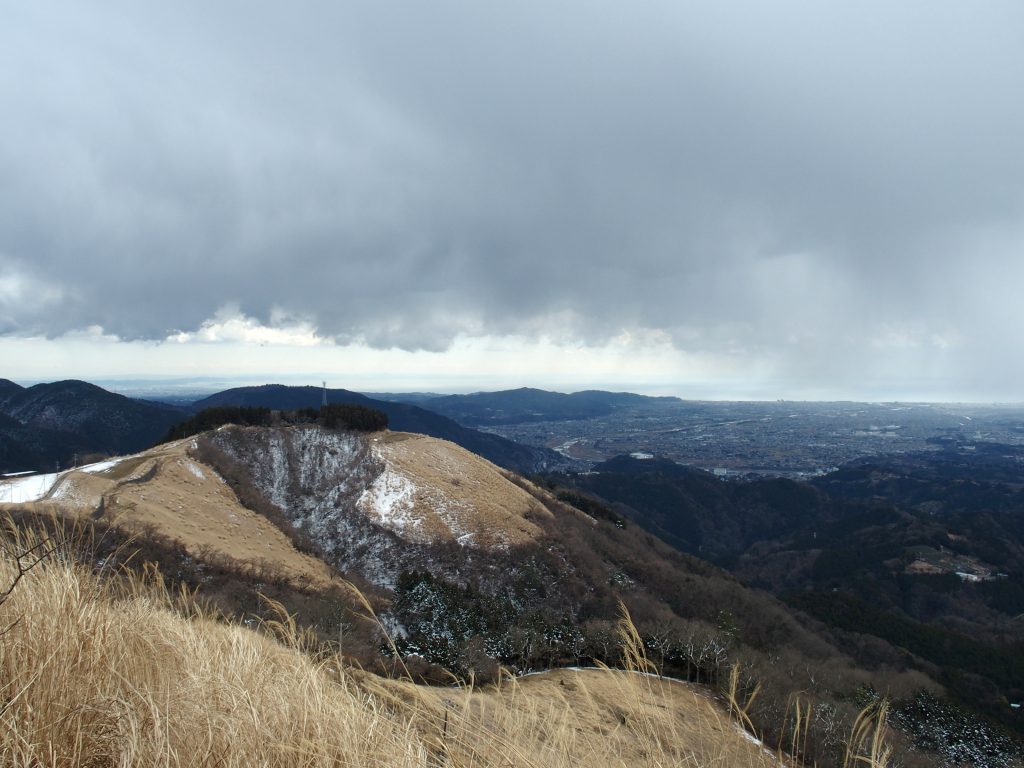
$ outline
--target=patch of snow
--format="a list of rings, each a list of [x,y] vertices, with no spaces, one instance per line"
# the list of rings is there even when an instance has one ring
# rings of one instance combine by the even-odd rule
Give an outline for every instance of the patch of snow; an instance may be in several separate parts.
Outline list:
[[[759,746],[764,746],[762,741],[747,731],[737,724],[736,727],[737,730],[741,735],[744,738],[749,742]]]
[[[0,502],[7,503],[23,503],[36,501],[44,497],[51,489],[59,477],[61,473],[50,473],[52,474],[33,475],[19,478],[0,484]]]
[[[578,672],[587,671],[607,671],[624,674],[628,674],[651,678],[680,684],[690,687],[696,693],[701,691],[700,687],[689,681],[683,679],[635,669],[621,669],[593,666],[578,666],[556,667],[528,672],[516,676],[520,678],[551,674],[566,671]]]
[[[362,494],[358,502],[359,508],[373,515],[381,525],[397,533],[402,534],[421,525],[423,521],[413,516],[414,496],[417,486],[409,479],[388,466]]]
[[[770,750],[764,742],[744,729],[739,723],[734,723],[736,730],[749,742],[761,748],[761,750],[774,762],[778,761],[778,756]]]
[[[108,460],[80,467],[77,470],[80,471],[92,474],[106,471],[112,468],[124,460],[124,457],[120,457]]]
[[[88,494],[77,482],[74,473],[64,473],[58,479],[49,493],[49,499],[59,500],[66,504],[77,506],[94,506],[99,503],[100,497]]]
[[[81,500],[81,495],[75,485],[73,479],[67,476],[63,476],[58,478],[50,493],[50,498],[59,500],[77,502]]]
[[[55,483],[50,494],[50,499],[59,499],[61,500],[73,498],[75,496],[72,483],[66,478],[60,478],[59,482]]]
[[[188,470],[192,474],[197,478],[201,480],[205,480],[206,476],[202,469],[198,465],[191,461],[186,461],[185,465]]]

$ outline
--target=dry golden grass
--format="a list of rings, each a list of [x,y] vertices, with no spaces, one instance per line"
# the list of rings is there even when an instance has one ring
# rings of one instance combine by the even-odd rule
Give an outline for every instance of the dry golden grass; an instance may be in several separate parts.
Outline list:
[[[776,766],[780,763],[760,746],[744,736],[718,704],[697,687],[619,670],[592,669],[584,670],[557,670],[484,689],[430,689],[392,681],[378,681],[376,685],[403,701],[411,702],[420,714],[414,721],[425,742],[454,766],[506,765],[511,766],[691,766],[756,767]]]
[[[420,522],[414,530],[403,532],[404,537],[418,534],[432,543],[455,540],[461,536],[464,543],[483,549],[528,543],[542,535],[542,529],[528,518],[550,517],[551,513],[526,492],[505,478],[501,470],[491,463],[451,442],[410,433],[383,432],[371,438],[374,449],[391,470],[410,481],[416,488],[412,498],[411,515]]]
[[[286,576],[305,583],[327,585],[333,578],[331,571],[321,560],[297,551],[288,537],[266,518],[244,507],[215,471],[189,455],[190,439],[162,445],[122,461],[104,472],[92,473],[71,470],[58,480],[47,499],[24,507],[45,511],[55,505],[70,515],[87,520],[102,505],[104,520],[127,530],[141,530],[152,527],[163,535],[180,542],[196,557],[206,553],[219,553],[241,562],[270,565]]]
[[[562,671],[481,690],[468,688],[430,689],[345,669],[335,657],[316,662],[304,652],[287,620],[269,628],[277,637],[205,618],[186,598],[168,594],[157,579],[100,579],[56,553],[27,572],[0,607],[0,762],[5,765],[36,766],[114,765],[135,766],[423,766],[557,768],[572,766],[764,766],[777,764],[763,749],[744,738],[721,708],[689,686],[620,671]],[[32,547],[32,539],[8,540],[0,557],[0,589],[18,578],[18,553]]]
[[[193,601],[168,594],[159,580],[127,576],[102,580],[54,549],[55,554],[22,574],[17,556],[38,542],[9,526],[0,548],[0,764],[32,766],[114,765],[165,766],[380,766],[550,768],[614,766],[772,766],[786,764],[741,731],[750,702],[730,701],[731,713],[707,695],[705,688],[654,678],[635,629],[625,615],[622,641],[630,670],[563,670],[486,687],[427,688],[347,669],[336,656],[314,661],[287,620],[263,633],[213,620],[194,608]],[[104,512],[115,524],[148,523],[194,550],[213,549],[242,560],[267,560],[314,580],[325,578],[326,566],[298,552],[272,524],[241,506],[212,470],[188,457],[186,440],[131,459],[104,473],[66,475],[59,503],[88,517],[103,498]],[[424,488],[444,486],[485,544],[505,541],[501,536],[535,536],[528,515],[537,514],[537,502],[488,463],[447,442],[388,433],[378,443],[389,463]],[[883,768],[890,759],[882,710],[863,713],[850,740],[847,765]],[[810,712],[797,703],[791,751],[798,754]],[[486,528],[500,533],[484,539]]]
[[[175,601],[157,586],[138,581],[101,581],[77,567],[52,559],[29,571],[0,608],[0,761],[5,765],[33,766],[119,765],[128,766],[423,766],[427,757],[406,720],[389,713],[369,695],[331,681],[323,668],[302,654],[243,627],[219,624],[194,613],[188,620],[173,609]],[[0,565],[2,584],[9,584],[17,574],[15,559],[6,553]]]

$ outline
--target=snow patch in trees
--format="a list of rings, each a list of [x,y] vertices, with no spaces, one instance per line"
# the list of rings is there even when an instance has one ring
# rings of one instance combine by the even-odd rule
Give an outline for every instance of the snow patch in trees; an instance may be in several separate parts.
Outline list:
[[[356,504],[360,510],[374,517],[376,522],[402,536],[407,536],[410,532],[422,526],[422,520],[414,515],[414,498],[417,490],[416,486],[411,480],[390,467],[386,468],[363,493]]]

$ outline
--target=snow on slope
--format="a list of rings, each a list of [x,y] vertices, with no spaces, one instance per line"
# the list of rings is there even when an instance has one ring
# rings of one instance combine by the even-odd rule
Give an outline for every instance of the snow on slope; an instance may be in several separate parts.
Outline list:
[[[207,441],[243,466],[254,487],[317,546],[332,566],[361,575],[380,586],[392,586],[401,572],[450,558],[441,555],[445,547],[503,551],[536,540],[542,533],[535,521],[549,513],[527,493],[506,479],[497,467],[452,443],[418,435],[385,432],[367,437],[308,425],[276,428],[226,427],[196,439],[174,442],[131,457],[121,457],[61,473],[14,478],[0,483],[0,502],[21,503],[47,499],[79,515],[100,515],[115,523],[151,525],[193,549],[212,549],[245,560],[281,562],[291,572],[316,570],[285,551],[292,548],[249,518],[255,514],[243,507],[215,468],[196,459],[199,442]],[[245,520],[246,534],[238,526]]]
[[[123,461],[125,457],[120,457],[111,459],[78,468],[78,471],[84,472],[92,474],[104,472],[116,466]]]
[[[414,496],[417,490],[415,484],[406,477],[387,467],[360,496],[357,506],[361,510],[374,517],[379,524],[405,538],[415,536],[415,530],[422,527],[423,520],[414,514]]]
[[[202,438],[243,466],[256,489],[319,547],[328,562],[342,571],[358,572],[373,583],[390,587],[416,552],[404,552],[399,538],[357,510],[358,501],[385,468],[371,452],[365,438],[354,434],[322,429],[314,426],[273,428],[237,427],[223,428]]]
[[[122,457],[52,475],[18,478],[17,484],[0,482],[0,501],[23,503],[40,500],[52,502],[67,514],[97,518],[130,529],[154,529],[185,546],[194,556],[203,557],[207,553],[217,553],[261,567],[269,565],[305,583],[329,583],[333,577],[328,567],[317,558],[299,552],[283,532],[263,516],[242,506],[235,494],[218,473],[189,454],[193,440],[169,442],[134,456]]]
[[[51,493],[58,481],[63,481],[71,472],[83,472],[93,474],[103,472],[112,468],[122,461],[124,456],[111,459],[58,473],[36,474],[12,478],[5,482],[0,482],[0,503],[27,503],[41,500]],[[59,497],[65,483],[63,483],[52,493]]]
[[[25,503],[39,500],[48,494],[62,473],[41,474],[15,478],[4,483],[0,484],[0,503]]]

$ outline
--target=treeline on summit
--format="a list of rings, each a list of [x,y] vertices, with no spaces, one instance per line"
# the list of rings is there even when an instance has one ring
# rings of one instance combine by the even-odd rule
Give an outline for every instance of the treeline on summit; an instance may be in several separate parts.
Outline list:
[[[326,428],[366,432],[379,431],[388,428],[388,416],[380,411],[366,406],[349,404],[328,404],[318,408],[304,408],[291,411],[274,411],[265,407],[235,406],[217,406],[204,409],[171,428],[162,442],[182,439],[229,424],[244,426],[269,426],[275,424],[318,424]]]

